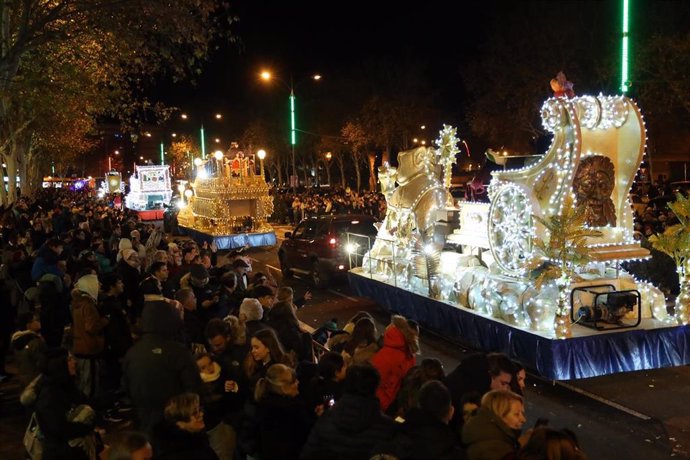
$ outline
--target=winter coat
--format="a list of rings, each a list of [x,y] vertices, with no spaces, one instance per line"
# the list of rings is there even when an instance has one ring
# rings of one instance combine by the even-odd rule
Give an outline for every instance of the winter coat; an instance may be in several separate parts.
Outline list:
[[[100,308],[101,314],[109,318],[109,322],[104,330],[106,354],[119,359],[124,356],[127,351],[133,344],[130,326],[127,317],[121,298],[106,296],[102,298]]]
[[[170,397],[186,392],[198,392],[201,381],[196,363],[190,351],[182,344],[170,338],[178,330],[179,324],[171,317],[159,317],[158,322],[152,325],[146,324],[144,337],[128,351],[123,360],[122,367],[125,386],[137,411],[139,427],[150,431],[154,425],[162,420],[164,405]]]
[[[31,276],[33,281],[38,281],[46,273],[52,274],[62,278],[63,274],[58,268],[57,263],[60,257],[49,247],[43,244],[40,248],[31,270]]]
[[[465,458],[464,453],[460,446],[459,440],[451,428],[447,425],[421,409],[415,407],[409,410],[404,423],[398,426],[395,436],[390,440],[377,447],[373,453],[378,454],[386,454],[395,456],[398,460],[459,460]]]
[[[378,343],[373,342],[368,345],[364,346],[359,346],[355,349],[354,354],[350,359],[349,365],[362,364],[366,363],[370,363],[373,358],[380,349]]]
[[[378,370],[382,380],[377,390],[377,396],[381,403],[381,408],[385,411],[395,400],[403,378],[416,363],[415,353],[419,350],[416,335],[407,324],[405,319],[399,316],[394,316],[391,325],[385,330],[383,341],[383,347],[375,354],[371,360],[372,365]]]
[[[515,431],[511,429],[497,416],[490,410],[486,408],[480,408],[475,416],[470,419],[464,426],[462,430],[462,440],[467,449],[467,456],[469,460],[499,460],[508,455],[516,453],[519,448],[518,435]]]
[[[154,452],[156,452],[155,459],[166,460],[186,460],[190,459],[199,460],[212,460],[219,459],[209,444],[208,437],[204,431],[197,433],[193,433],[182,430],[173,424],[163,421],[155,426],[153,430],[153,442]]]
[[[28,330],[14,332],[11,338],[11,341],[19,373],[18,377],[22,388],[26,387],[31,381],[39,375],[38,363],[47,347],[45,342],[42,337],[38,334]]]
[[[351,394],[344,394],[332,409],[323,414],[316,423],[303,449],[301,460],[368,460],[374,447],[385,440],[389,439],[395,429],[395,422],[381,413],[379,402],[375,397],[367,397]]]
[[[143,304],[143,295],[141,291],[140,284],[142,277],[139,271],[135,268],[127,264],[125,260],[120,260],[117,265],[117,273],[123,281],[124,287],[124,296],[130,310],[130,316],[133,313],[139,313]]]
[[[96,306],[96,302],[88,295],[75,289],[72,293],[72,310],[73,322],[72,326],[73,352],[76,355],[82,357],[91,357],[101,354],[104,350],[105,343],[104,330],[108,323],[108,319],[101,316]]]
[[[313,418],[299,398],[280,395],[273,393],[267,393],[261,401],[255,404],[248,404],[246,416],[242,424],[240,439],[241,447],[253,456],[263,460],[297,460],[311,429]]]

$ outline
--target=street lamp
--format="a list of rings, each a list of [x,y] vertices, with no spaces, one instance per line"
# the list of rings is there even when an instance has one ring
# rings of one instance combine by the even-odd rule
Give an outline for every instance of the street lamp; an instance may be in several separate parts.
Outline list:
[[[200,143],[202,159],[206,159],[205,137],[205,133],[203,121],[200,128]],[[213,117],[217,120],[221,120],[224,116],[220,113],[216,113]],[[188,120],[189,118],[188,114],[183,113],[179,116],[183,120]],[[214,142],[218,143],[221,141],[217,138]]]
[[[331,180],[330,167],[332,158],[332,154],[330,151],[325,154],[326,162],[326,167],[327,177],[329,188],[331,185]]]
[[[257,151],[257,155],[260,161],[260,173],[262,178],[264,178],[264,160],[266,156],[266,151],[262,149]]]
[[[274,79],[280,82],[289,90],[290,94],[289,98],[290,104],[290,133],[291,155],[292,176],[294,177],[295,188],[298,181],[297,176],[295,157],[296,131],[295,98],[294,90],[298,84],[307,79],[302,80],[295,84],[291,76],[289,85],[285,80],[273,75],[270,71],[263,70],[260,74],[260,78],[265,81],[269,81]],[[321,74],[310,75],[308,79],[316,81],[320,81],[322,78]]]

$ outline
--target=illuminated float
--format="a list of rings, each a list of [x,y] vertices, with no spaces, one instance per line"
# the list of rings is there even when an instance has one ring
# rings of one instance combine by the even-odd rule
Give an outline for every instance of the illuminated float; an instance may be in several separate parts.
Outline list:
[[[350,271],[350,282],[355,291],[436,331],[480,349],[505,352],[547,378],[558,380],[661,367],[690,364],[688,327],[678,325],[681,318],[668,314],[663,293],[651,284],[637,280],[620,267],[621,262],[649,257],[649,253],[633,237],[633,214],[628,195],[644,154],[646,135],[643,119],[635,103],[625,96],[554,97],[545,102],[540,113],[544,128],[554,136],[550,148],[534,163],[520,169],[493,171],[489,192],[490,203],[462,202],[453,207],[449,198],[450,167],[457,152],[455,130],[445,125],[435,147],[423,147],[399,153],[397,169],[385,164],[379,170],[379,180],[389,208],[371,248],[365,253],[363,266]]]
[[[214,156],[204,160],[196,159],[196,177],[191,186],[185,193],[187,202],[178,215],[178,221],[181,231],[188,234],[197,240],[215,242],[219,249],[229,249],[247,246],[253,247],[275,245],[277,241],[274,231],[267,221],[273,210],[273,200],[269,193],[269,186],[264,177],[262,164],[258,174],[254,154],[246,154],[238,149],[231,149],[227,155],[220,151],[215,152]]]
[[[170,172],[168,165],[148,165],[144,166],[136,165],[134,173],[130,178],[130,191],[127,195],[125,201],[126,207],[137,212],[142,220],[146,221],[151,220],[163,220],[164,206],[169,204],[172,198],[172,194]]]

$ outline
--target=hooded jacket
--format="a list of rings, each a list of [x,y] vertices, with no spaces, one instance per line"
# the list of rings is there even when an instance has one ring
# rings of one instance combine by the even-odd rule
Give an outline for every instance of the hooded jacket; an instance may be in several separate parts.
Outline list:
[[[311,432],[301,456],[301,460],[319,460],[323,459],[336,460],[368,460],[374,447],[385,440],[389,439],[395,429],[395,422],[381,413],[378,400],[374,397],[367,397],[346,393],[334,406],[320,417]]]
[[[104,330],[108,323],[107,318],[101,317],[96,306],[96,301],[88,294],[75,288],[72,292],[72,310],[73,322],[72,326],[73,344],[73,353],[78,356],[85,357],[91,357],[103,353],[105,344]]]
[[[396,398],[403,378],[416,363],[415,354],[419,351],[418,336],[407,323],[405,317],[394,315],[384,334],[383,347],[375,354],[371,360],[372,365],[379,371],[381,382],[377,390],[377,395],[381,404],[381,408],[385,411]]]

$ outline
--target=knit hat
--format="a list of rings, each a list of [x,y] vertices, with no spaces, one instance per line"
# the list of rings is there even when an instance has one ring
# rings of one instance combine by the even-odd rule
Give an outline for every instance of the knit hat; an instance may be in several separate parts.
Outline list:
[[[98,296],[99,288],[99,281],[97,275],[93,274],[89,274],[81,277],[75,284],[76,289],[89,295],[93,300],[97,300]]]
[[[190,273],[191,277],[199,280],[209,278],[209,274],[205,267],[203,265],[199,264],[195,264],[191,266]]]
[[[253,298],[244,298],[240,306],[240,315],[244,315],[247,321],[261,320],[263,316],[263,309],[260,303],[257,299]]]

